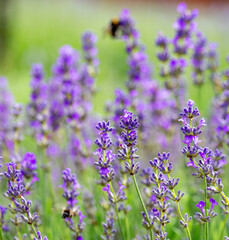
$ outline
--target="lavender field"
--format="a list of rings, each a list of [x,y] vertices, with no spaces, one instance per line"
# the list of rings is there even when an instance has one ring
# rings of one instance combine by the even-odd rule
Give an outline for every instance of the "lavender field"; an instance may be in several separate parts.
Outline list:
[[[0,88],[0,240],[72,240],[113,240],[145,240],[187,239],[214,240],[229,239],[229,186],[228,182],[229,126],[229,86],[228,23],[221,20],[227,18],[228,6],[211,9],[200,8],[184,3],[169,6],[149,5],[124,8],[107,6],[107,11],[102,13],[98,2],[93,9],[80,2],[53,5],[24,1],[11,9],[9,23],[11,36],[2,51]],[[77,28],[72,27],[78,21]]]

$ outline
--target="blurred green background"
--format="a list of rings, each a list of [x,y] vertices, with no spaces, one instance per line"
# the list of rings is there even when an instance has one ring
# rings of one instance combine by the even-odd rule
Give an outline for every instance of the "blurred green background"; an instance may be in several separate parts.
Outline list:
[[[44,0],[22,0],[18,1],[14,0],[0,0],[5,3],[5,10],[3,3],[1,6],[1,20],[3,15],[7,16],[7,38],[5,47],[1,50],[0,71],[0,75],[7,76],[16,101],[24,103],[28,102],[29,94],[30,69],[32,63],[40,62],[44,63],[47,80],[51,72],[51,67],[55,60],[58,54],[58,49],[65,44],[69,44],[79,50],[81,46],[80,38],[82,33],[86,30],[90,30],[97,34],[98,38],[98,46],[100,63],[100,71],[97,80],[98,93],[95,100],[95,110],[102,111],[104,100],[113,98],[113,88],[124,86],[127,71],[126,56],[123,43],[110,39],[104,32],[111,18],[119,15],[123,8],[129,8],[132,16],[136,21],[137,27],[141,34],[141,38],[146,47],[147,52],[154,65],[155,77],[157,77],[158,67],[155,55],[157,50],[153,43],[158,31],[162,31],[172,38],[173,32],[172,24],[176,19],[177,14],[176,9],[178,1],[96,1]],[[226,63],[225,58],[228,52],[229,25],[228,21],[229,5],[216,1],[206,1],[207,4],[200,1],[189,1],[189,8],[199,8],[198,27],[208,38],[209,42],[217,42],[219,48],[221,67],[223,69]],[[204,88],[204,96],[203,100],[207,103],[209,98],[212,94],[209,83]],[[194,87],[190,86],[190,97],[197,100],[197,94]],[[187,74],[187,81],[191,77]]]

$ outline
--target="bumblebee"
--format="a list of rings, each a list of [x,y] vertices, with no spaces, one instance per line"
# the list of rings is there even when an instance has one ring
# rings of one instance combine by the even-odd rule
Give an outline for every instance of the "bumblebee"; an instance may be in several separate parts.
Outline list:
[[[71,211],[71,210],[67,208],[63,210],[62,213],[62,218],[65,218],[63,219],[67,218],[71,218],[76,215],[75,212]]]
[[[117,18],[113,18],[110,23],[107,31],[113,38],[116,38],[117,36],[118,31],[121,25],[121,21]]]

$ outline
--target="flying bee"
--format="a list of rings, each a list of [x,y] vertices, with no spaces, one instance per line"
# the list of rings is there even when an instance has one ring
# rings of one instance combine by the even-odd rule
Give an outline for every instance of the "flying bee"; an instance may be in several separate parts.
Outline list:
[[[119,35],[117,35],[119,29],[121,25],[121,21],[117,18],[113,18],[110,22],[108,28],[107,27],[106,32],[114,38],[115,38]]]
[[[62,214],[62,218],[65,218],[63,219],[67,218],[71,218],[75,216],[76,216],[76,212],[74,211],[69,210],[71,209],[66,208],[64,210],[63,208]]]

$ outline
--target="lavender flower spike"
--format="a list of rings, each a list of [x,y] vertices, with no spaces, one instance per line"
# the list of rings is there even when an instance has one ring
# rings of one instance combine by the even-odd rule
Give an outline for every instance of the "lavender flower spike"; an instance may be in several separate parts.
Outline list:
[[[134,163],[134,159],[139,157],[136,155],[137,149],[135,146],[137,144],[137,140],[138,136],[137,133],[137,129],[140,125],[138,121],[138,118],[132,113],[125,110],[123,116],[121,116],[120,125],[120,126],[123,130],[120,136],[123,142],[120,146],[120,148],[118,152],[118,156],[122,159],[128,160],[125,164],[125,166],[126,172],[130,174],[130,175],[134,175],[139,171],[140,165],[139,163]]]
[[[118,150],[118,156],[122,159],[128,160],[125,164],[125,168],[127,173],[128,173],[133,177],[133,181],[140,201],[143,209],[144,211],[144,215],[149,227],[148,228],[151,240],[153,239],[153,235],[151,223],[147,209],[141,195],[135,175],[139,171],[140,167],[140,163],[135,163],[134,159],[139,157],[135,154],[137,152],[137,148],[135,148],[136,143],[137,145],[137,140],[138,136],[137,133],[137,129],[140,125],[138,121],[138,119],[133,113],[126,111],[125,109],[123,117],[122,115],[120,121],[120,126],[123,130],[120,136],[123,142],[120,146],[121,149]]]
[[[35,240],[47,240],[49,239],[45,236],[46,237],[42,238],[40,231],[37,231],[37,238],[32,239]]]
[[[62,177],[63,179],[63,185],[59,186],[64,189],[64,193],[63,196],[67,201],[67,205],[65,209],[63,211],[62,216],[65,221],[66,224],[71,231],[74,232],[74,236],[78,239],[78,237],[81,237],[81,233],[83,232],[85,225],[84,221],[83,223],[83,218],[85,217],[80,210],[80,206],[76,205],[77,201],[76,197],[77,198],[79,194],[78,189],[80,188],[80,184],[78,182],[76,175],[71,173],[71,170],[72,169],[68,168],[63,171]],[[77,216],[79,220],[77,224],[73,221]]]

